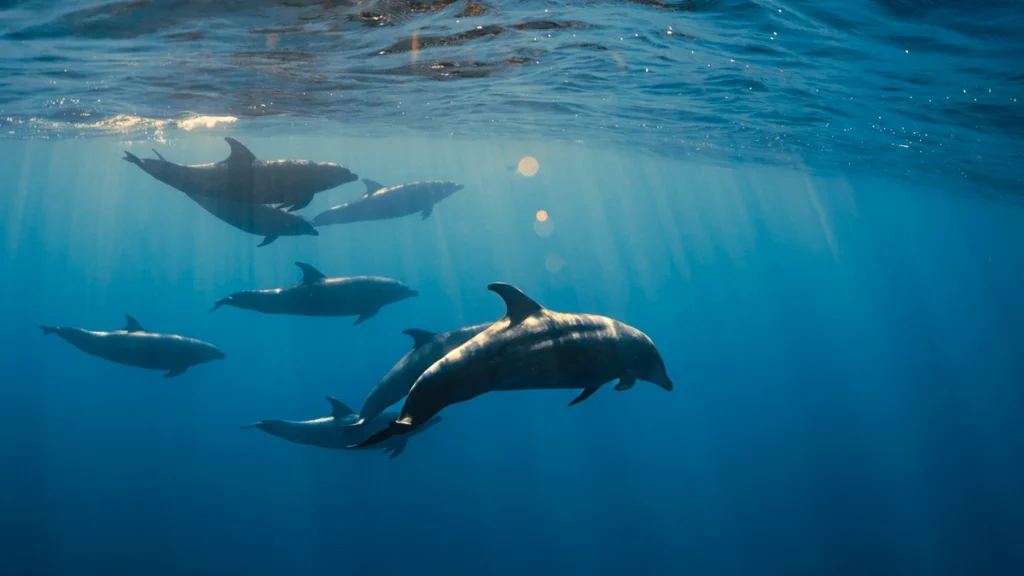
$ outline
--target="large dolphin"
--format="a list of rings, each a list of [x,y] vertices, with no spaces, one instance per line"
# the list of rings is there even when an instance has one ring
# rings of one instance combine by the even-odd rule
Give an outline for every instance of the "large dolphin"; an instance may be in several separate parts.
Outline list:
[[[122,330],[111,332],[96,332],[73,327],[39,326],[44,334],[56,334],[64,340],[86,353],[118,363],[147,369],[168,370],[164,377],[172,377],[182,374],[191,366],[225,358],[225,354],[211,344],[195,339],[180,336],[146,332],[142,326],[132,317],[126,314],[126,325]]]
[[[256,428],[291,442],[333,449],[350,449],[374,433],[387,427],[390,421],[397,417],[397,413],[387,413],[373,419],[366,426],[352,426],[346,425],[359,418],[351,409],[338,399],[331,397],[326,397],[332,406],[332,415],[307,421],[264,420],[242,427],[242,429]],[[395,437],[381,445],[385,453],[391,451],[391,458],[395,458],[404,451],[408,437]],[[440,422],[441,418],[438,415],[416,430],[422,431]]]
[[[583,389],[570,405],[586,400],[605,383],[617,379],[616,390],[629,390],[638,379],[652,382],[669,391],[673,388],[660,355],[650,338],[637,329],[612,319],[598,315],[560,313],[545,309],[513,286],[503,283],[494,283],[487,287],[504,299],[507,310],[506,316],[435,363],[420,376],[411,388],[397,420],[359,445],[369,446],[395,435],[410,433],[449,405],[467,401],[486,392],[539,389]]]
[[[355,201],[333,207],[317,215],[312,222],[317,226],[396,218],[417,213],[421,213],[421,220],[430,216],[434,205],[463,188],[465,186],[446,181],[437,181],[415,182],[387,188],[372,180],[362,179],[367,189],[365,195]]]
[[[217,218],[240,230],[265,237],[260,247],[270,244],[280,236],[319,235],[312,222],[301,215],[268,205],[223,199],[215,197],[185,193],[186,196]],[[143,160],[130,153],[125,151],[125,160],[144,168],[147,160]],[[159,161],[165,161],[162,155],[154,149]]]
[[[198,165],[180,165],[161,159],[125,158],[140,167],[151,176],[187,194],[259,204],[278,204],[289,207],[293,211],[309,205],[316,193],[356,180],[358,176],[338,164],[303,160],[282,160],[262,161],[237,140],[225,137],[231,149],[230,157],[220,162]]]
[[[419,295],[417,291],[396,280],[380,277],[364,276],[340,278],[329,278],[307,263],[295,262],[304,274],[299,283],[291,287],[237,292],[216,301],[211,311],[225,305],[271,314],[284,314],[314,316],[359,316],[353,325],[359,324],[377,314],[382,306]]]
[[[490,322],[471,326],[441,334],[418,329],[408,329],[403,332],[413,339],[413,348],[400,359],[375,386],[367,397],[359,414],[359,419],[347,425],[358,426],[375,419],[383,413],[385,409],[399,401],[406,396],[417,378],[428,368],[452,350],[460,346],[490,326]]]

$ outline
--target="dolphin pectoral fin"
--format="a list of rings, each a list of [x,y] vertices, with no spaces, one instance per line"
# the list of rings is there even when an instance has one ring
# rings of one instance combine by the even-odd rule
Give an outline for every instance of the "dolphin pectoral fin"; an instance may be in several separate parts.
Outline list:
[[[231,151],[229,157],[224,161],[230,163],[245,163],[250,164],[257,160],[256,156],[246,147],[238,141],[230,137],[225,137],[225,141],[229,144]]]
[[[389,427],[379,431],[360,443],[348,446],[350,449],[363,448],[375,445],[386,440],[394,435],[394,431]]]
[[[391,449],[390,459],[393,459],[397,457],[404,451],[406,447],[408,442],[408,438],[400,438],[394,441],[394,445]]]
[[[586,388],[572,401],[567,406],[572,406],[577,404],[585,400],[595,393],[601,386],[594,386],[596,387]]]
[[[353,326],[357,325],[365,321],[374,316],[379,312],[379,308],[371,311],[365,312],[361,314],[354,323]]]
[[[123,330],[130,333],[135,332],[144,332],[145,330],[137,320],[130,315],[126,314],[125,316],[126,320],[126,324]]]
[[[166,160],[162,155],[162,154],[155,149],[152,149],[152,150],[159,160],[166,162]]]
[[[489,285],[488,289],[497,294],[504,300],[507,310],[506,316],[510,322],[509,327],[517,325],[530,316],[544,311],[543,307],[515,287],[505,283],[497,282]]]
[[[421,220],[424,220],[428,218],[432,213],[432,206],[431,206],[422,211],[421,216]]]
[[[290,206],[287,211],[292,212],[302,209],[309,205],[313,199],[313,195],[308,195]]]
[[[627,376],[621,378],[614,388],[617,391],[623,391],[631,389],[636,383],[636,378],[631,376]]]
[[[355,427],[360,426],[366,423],[365,418],[360,417],[359,419],[353,422],[343,423],[338,423],[339,426],[346,427]]]
[[[173,368],[162,377],[169,378],[178,376],[185,372],[188,368],[188,365],[183,367]]]
[[[274,241],[279,237],[275,235],[266,236],[266,237],[261,243],[257,245],[257,247],[261,247],[266,246],[274,242]]]

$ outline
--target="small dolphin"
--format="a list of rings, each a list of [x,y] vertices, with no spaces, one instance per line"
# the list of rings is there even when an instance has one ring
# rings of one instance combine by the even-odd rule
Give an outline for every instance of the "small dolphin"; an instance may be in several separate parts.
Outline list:
[[[260,247],[270,244],[280,236],[319,235],[311,221],[300,215],[268,205],[222,199],[214,197],[185,193],[186,196],[217,218],[244,232],[265,237]],[[144,168],[149,159],[143,160],[126,151],[125,160]],[[167,162],[158,151],[152,150],[158,157],[158,161]]]
[[[241,291],[216,301],[211,312],[225,305],[271,314],[285,314],[311,316],[359,316],[353,325],[358,325],[378,313],[381,307],[407,298],[418,296],[418,292],[398,281],[380,277],[363,276],[342,278],[329,278],[309,264],[295,262],[304,275],[298,284],[287,288]]]
[[[137,165],[154,178],[187,194],[258,204],[278,204],[289,207],[290,211],[301,209],[311,202],[315,194],[358,179],[357,175],[338,164],[303,160],[282,160],[262,161],[237,140],[225,137],[231,149],[229,157],[221,162],[198,165],[180,165],[162,159],[140,159],[126,152],[125,160]]]
[[[446,181],[437,181],[415,182],[387,188],[372,180],[362,179],[367,189],[365,195],[355,201],[333,207],[317,215],[313,221],[316,226],[396,218],[417,213],[421,213],[421,220],[430,216],[434,205],[463,188],[465,186]]]
[[[349,425],[361,425],[368,421],[373,421],[387,408],[405,397],[416,380],[425,370],[452,350],[460,346],[490,326],[490,323],[484,323],[441,334],[418,329],[409,329],[402,332],[413,338],[413,348],[399,360],[371,391],[360,411],[358,420]]]
[[[225,358],[225,354],[211,344],[195,339],[180,336],[146,332],[134,317],[126,315],[126,325],[122,330],[111,332],[97,332],[71,327],[39,326],[45,335],[55,333],[64,340],[86,353],[117,363],[148,369],[168,370],[164,377],[179,376],[191,366]]]
[[[369,446],[398,434],[408,433],[446,407],[492,391],[543,389],[583,389],[570,406],[586,400],[605,383],[617,379],[616,390],[629,390],[638,379],[652,382],[669,391],[673,388],[660,355],[650,338],[640,331],[616,320],[597,315],[560,313],[545,309],[516,288],[505,283],[494,283],[487,287],[505,300],[507,312],[505,317],[435,363],[416,380],[407,397],[398,420],[357,446]]]
[[[352,445],[362,442],[370,435],[386,427],[390,421],[397,417],[397,413],[387,413],[363,426],[354,426],[348,425],[359,417],[349,407],[339,400],[328,396],[327,400],[332,404],[332,415],[325,417],[306,421],[264,420],[242,427],[242,429],[256,428],[294,443],[303,444],[332,449],[352,449]],[[386,454],[390,450],[392,459],[401,454],[406,447],[407,437],[397,437],[386,442],[381,446]],[[441,417],[434,417],[416,431],[422,431],[440,422]]]

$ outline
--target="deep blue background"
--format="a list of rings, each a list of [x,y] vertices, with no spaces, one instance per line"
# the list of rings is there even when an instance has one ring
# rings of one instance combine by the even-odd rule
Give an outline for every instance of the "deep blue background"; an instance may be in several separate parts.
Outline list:
[[[284,238],[265,249],[119,158],[122,147],[146,155],[150,142],[0,142],[0,225],[0,556],[4,574],[684,574],[1011,574],[1023,564],[1024,470],[1022,303],[1024,212],[963,193],[754,167],[729,170],[678,164],[581,146],[401,138],[368,140],[259,138],[236,133],[258,156],[340,161],[384,184],[443,177],[467,184],[430,218],[324,228],[320,237]],[[262,418],[306,419],[328,414],[328,393],[358,407],[373,384],[411,345],[401,330],[412,327],[440,331],[500,317],[503,306],[484,286],[497,279],[515,284],[551,309],[612,315],[647,332],[661,349],[677,389],[670,394],[644,382],[625,394],[604,389],[582,405],[566,408],[574,392],[495,393],[445,410],[443,424],[414,439],[400,459],[303,447],[238,427]],[[308,261],[331,276],[374,274],[399,278],[422,292],[355,328],[348,319],[273,317],[228,308],[205,316],[214,299],[236,290],[290,284],[299,278],[294,260]],[[99,361],[37,331],[38,323],[119,329],[129,312],[149,330],[194,336],[219,345],[229,357],[174,378]],[[218,160],[228,152],[217,132],[159,145],[169,159],[189,163]],[[319,195],[307,215],[360,194],[360,184]],[[527,153],[538,157],[542,171],[530,179],[508,169]],[[555,232],[543,238],[534,230],[534,213],[549,211]],[[545,268],[547,258],[567,262],[558,273]]]

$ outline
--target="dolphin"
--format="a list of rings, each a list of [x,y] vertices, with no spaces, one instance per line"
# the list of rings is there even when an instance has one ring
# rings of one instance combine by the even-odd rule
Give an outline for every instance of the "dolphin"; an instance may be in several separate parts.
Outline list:
[[[673,389],[662,359],[651,339],[639,330],[610,318],[595,315],[559,313],[545,309],[518,289],[505,283],[495,283],[487,286],[504,300],[507,310],[505,317],[436,362],[418,378],[409,392],[398,419],[357,446],[370,446],[398,434],[409,433],[450,405],[467,401],[486,392],[539,389],[583,389],[570,406],[586,400],[605,383],[617,379],[616,390],[623,391],[632,388],[638,379],[651,382],[668,391]]]
[[[306,263],[296,262],[303,274],[299,283],[287,288],[241,291],[217,300],[211,312],[225,305],[271,314],[285,314],[311,316],[358,316],[353,325],[357,325],[376,315],[382,306],[419,295],[417,291],[396,280],[381,277],[363,276],[340,278],[328,278],[317,269]]]
[[[195,339],[180,336],[147,332],[132,316],[126,315],[126,325],[122,330],[111,332],[95,332],[73,327],[51,326],[39,326],[45,335],[54,334],[86,353],[117,363],[148,369],[168,370],[164,377],[179,376],[191,366],[225,358],[225,354],[211,344]]]
[[[215,197],[185,193],[186,196],[217,218],[244,232],[265,237],[260,247],[270,244],[280,236],[319,235],[311,221],[298,214],[268,205],[222,199]],[[143,160],[126,151],[124,159],[145,169],[145,164],[151,159]],[[167,162],[158,151],[152,150],[158,157],[158,161]]]
[[[359,418],[351,409],[338,399],[328,396],[327,400],[332,405],[332,412],[329,416],[306,421],[264,420],[242,427],[242,429],[256,428],[294,443],[303,444],[333,449],[352,449],[352,445],[360,442],[373,433],[387,427],[388,423],[399,415],[395,413],[387,413],[371,420],[365,426],[352,426],[346,425]],[[401,454],[406,446],[408,437],[397,437],[385,442],[382,446],[385,453],[391,452],[392,459]],[[424,425],[417,429],[417,432],[423,431],[441,421],[441,416],[433,418]]]
[[[359,419],[347,425],[357,426],[374,420],[383,413],[385,409],[405,397],[416,380],[425,370],[452,350],[460,346],[490,326],[490,323],[484,323],[441,334],[418,329],[408,329],[402,332],[413,338],[413,348],[400,359],[375,386],[367,397],[359,414]]]
[[[137,165],[154,178],[187,194],[258,204],[278,204],[289,207],[290,211],[301,209],[311,202],[315,194],[358,179],[357,175],[338,164],[303,160],[280,160],[262,161],[237,140],[226,136],[231,151],[229,157],[221,162],[198,165],[178,165],[162,158],[141,160],[127,153],[125,160]]]
[[[387,188],[376,182],[368,179],[362,179],[366,187],[365,195],[354,201],[333,207],[317,215],[313,221],[316,226],[396,218],[417,213],[421,213],[421,220],[430,216],[434,205],[463,188],[465,186],[446,181],[430,181],[409,183]]]

